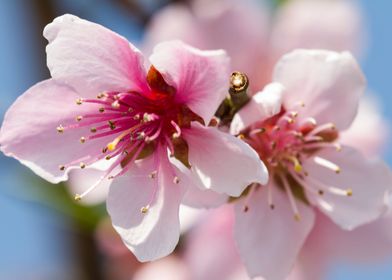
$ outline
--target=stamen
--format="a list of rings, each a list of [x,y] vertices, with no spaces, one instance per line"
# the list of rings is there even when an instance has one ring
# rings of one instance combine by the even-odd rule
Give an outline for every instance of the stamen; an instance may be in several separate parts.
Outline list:
[[[80,168],[83,169],[86,167],[85,163],[81,162],[80,164]]]
[[[76,119],[76,121],[80,122],[83,118],[82,116],[77,116]]]
[[[339,174],[341,171],[340,167],[335,164],[332,162],[324,158],[317,156],[315,157],[314,158],[314,162],[319,165],[334,171],[337,174]]]
[[[326,130],[335,130],[336,128],[336,126],[332,123],[326,123],[328,124],[324,124],[317,127],[312,130],[308,135],[309,136],[314,136]]]
[[[111,130],[117,129],[116,128],[116,126],[114,122],[110,120],[109,119],[108,123]]]
[[[275,209],[275,206],[273,202],[273,187],[271,183],[268,183],[267,188],[267,198],[268,204],[271,210]]]
[[[257,186],[258,185],[254,183],[248,188],[250,188],[249,191],[246,196],[243,207],[243,211],[246,212],[249,210],[249,205],[248,207],[249,201],[251,198]]]
[[[170,122],[173,127],[174,127],[176,131],[172,136],[173,138],[177,138],[181,136],[181,129],[177,123],[172,120],[170,121],[172,122]]]
[[[297,157],[291,156],[284,156],[285,159],[288,160],[294,164],[294,168],[295,172],[300,173],[301,173],[303,169],[301,164],[300,163],[300,162]]]
[[[64,127],[61,125],[60,125],[56,128],[58,133],[63,133],[64,131]]]
[[[86,142],[86,138],[85,137],[82,137],[81,136],[80,141],[82,144]]]
[[[115,101],[112,103],[111,102],[111,107],[115,109],[119,109],[120,108],[120,104],[117,100]]]
[[[92,133],[96,133],[97,132],[97,128],[94,127],[90,129],[91,134]]]
[[[337,149],[335,150],[339,152],[343,149],[342,148],[341,144],[337,143],[329,143],[323,142],[321,143],[306,143],[303,145],[303,149],[315,149],[328,148],[332,148]]]
[[[178,184],[180,183],[180,180],[176,175],[173,179],[173,183]]]
[[[310,177],[307,177],[307,181],[308,180],[313,184],[320,188],[321,190],[326,191],[332,194],[342,196],[349,196],[349,197],[353,195],[353,192],[351,188],[346,189],[342,189],[332,186],[328,186],[319,181],[314,178]]]
[[[142,207],[141,208],[140,210],[142,214],[144,214],[148,213],[150,205],[147,205]]]
[[[265,133],[266,131],[266,129],[264,128],[256,128],[258,129],[254,129],[249,132],[249,135],[253,136],[253,135]]]
[[[101,99],[105,97],[108,97],[108,94],[105,92],[103,92],[97,95],[98,100],[99,99]]]
[[[148,175],[150,179],[155,179],[157,174],[157,171],[156,170],[152,172]]]
[[[82,105],[83,102],[82,98],[77,98],[79,99],[76,99],[75,103],[78,105]]]
[[[76,201],[80,201],[80,200],[92,191],[106,178],[108,174],[111,170],[107,172],[106,171],[105,175],[101,176],[96,182],[85,191],[81,194],[76,194],[74,198]]]
[[[283,184],[289,199],[293,213],[294,213],[294,217],[296,221],[300,221],[300,216],[296,202],[294,196],[290,187],[287,180],[286,176],[282,175],[284,176],[280,176],[281,180]]]

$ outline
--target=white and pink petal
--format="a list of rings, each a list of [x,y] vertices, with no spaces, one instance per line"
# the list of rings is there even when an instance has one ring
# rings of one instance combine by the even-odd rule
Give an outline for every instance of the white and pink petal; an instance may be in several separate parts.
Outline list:
[[[301,216],[301,221],[295,220],[293,212],[286,194],[274,185],[268,187],[274,188],[273,197],[275,208],[271,210],[268,200],[268,193],[267,187],[261,186],[253,193],[251,197],[242,199],[235,204],[235,215],[234,236],[242,259],[246,267],[250,277],[261,276],[266,279],[273,280],[281,280],[286,279],[293,267],[300,250],[313,226],[315,217],[313,210],[308,206],[301,202],[297,202],[298,209]],[[244,211],[245,204],[248,210]]]
[[[62,133],[57,133],[56,128],[60,125],[67,126],[77,123],[75,119],[78,115],[83,115],[93,110],[98,110],[97,105],[87,104],[80,106],[75,104],[78,94],[70,87],[50,79],[34,85],[18,98],[8,111],[5,116],[0,135],[1,150],[8,156],[12,156],[33,170],[36,174],[53,183],[57,183],[67,179],[67,170],[61,171],[58,166],[74,162],[70,167],[77,166],[82,162],[90,160],[101,154],[102,147],[105,147],[108,140],[104,137],[91,143],[80,144],[80,138],[87,135],[89,131],[88,127],[66,130]]]
[[[364,76],[359,67],[356,61],[350,53],[346,52],[339,53],[330,51],[320,50],[304,50],[300,49],[289,53],[283,56],[276,65],[274,72],[274,81],[282,84],[286,89],[283,99],[283,105],[288,110],[297,109],[301,103],[305,106],[299,110],[299,118],[314,118],[320,124],[329,123],[333,122],[339,130],[343,130],[349,127],[354,119],[357,113],[359,101],[364,91],[366,82]]]
[[[385,163],[378,159],[366,159],[359,151],[344,145],[340,152],[325,149],[311,157],[303,163],[303,167],[309,174],[305,179],[308,185],[316,190],[322,190],[324,195],[313,194],[308,191],[308,199],[315,205],[334,222],[342,228],[347,230],[351,230],[359,226],[373,221],[377,219],[386,212],[389,194],[392,188],[392,175],[391,171]],[[339,167],[340,173],[325,167],[325,160]]]
[[[191,165],[191,171],[194,183],[202,189],[209,189],[221,193],[236,197],[240,195],[249,184],[256,182],[264,185],[268,180],[268,172],[266,167],[257,154],[250,146],[243,141],[227,133],[224,133],[215,128],[208,127],[204,127],[197,123],[193,123],[192,128],[183,131],[185,140],[187,141],[189,148],[189,161]]]
[[[91,98],[104,91],[135,91],[142,92],[148,89],[146,81],[146,72],[143,65],[143,57],[140,51],[121,36],[102,26],[79,18],[73,15],[67,14],[56,18],[52,23],[46,26],[44,30],[44,35],[49,42],[46,49],[47,53],[47,64],[53,78],[74,88],[81,97],[89,97]]]
[[[160,151],[157,159],[152,156],[138,162],[124,175],[116,179],[112,184],[109,191],[107,202],[107,209],[111,217],[113,225],[116,230],[120,235],[125,244],[135,255],[142,262],[155,260],[170,254],[174,249],[178,242],[180,233],[179,216],[179,207],[186,187],[181,181],[177,185],[174,181],[174,168],[168,160],[165,152]],[[156,170],[156,178],[151,178],[150,174]]]
[[[282,100],[285,90],[284,86],[278,83],[270,83],[261,91],[255,94],[250,100],[234,117],[231,124],[230,129],[231,134],[238,134],[242,130],[251,125],[255,123],[263,121],[268,118],[280,112],[282,104]]]
[[[167,83],[176,88],[176,98],[177,102],[185,104],[194,112],[203,118],[207,125],[220,104],[224,99],[227,94],[228,87],[229,67],[229,59],[224,50],[204,51],[194,48],[179,41],[168,41],[157,45],[154,49],[153,53],[150,57],[151,64],[160,72]]]

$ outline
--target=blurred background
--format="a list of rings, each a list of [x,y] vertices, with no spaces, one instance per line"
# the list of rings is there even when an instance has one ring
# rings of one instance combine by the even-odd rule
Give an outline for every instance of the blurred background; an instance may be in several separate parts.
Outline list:
[[[249,72],[254,89],[260,89],[270,77],[272,65],[281,54],[295,47],[329,48],[337,50],[351,50],[359,60],[368,80],[369,95],[378,100],[379,110],[385,120],[378,133],[384,137],[392,120],[390,85],[390,68],[392,64],[392,40],[390,34],[392,1],[288,0],[253,1],[195,0],[133,0],[0,0],[0,98],[0,115],[2,119],[7,109],[18,96],[35,83],[50,76],[46,67],[45,40],[42,36],[42,29],[57,16],[67,13],[71,13],[88,20],[99,23],[126,37],[130,41],[148,53],[156,42],[177,37],[202,48],[226,48],[232,56],[235,69]],[[39,178],[16,161],[0,154],[0,279],[93,279],[97,280],[104,279],[162,279],[157,276],[132,276],[143,268],[123,246],[111,229],[110,222],[106,220],[106,210],[103,204],[88,206],[75,204],[65,185],[52,186]],[[330,280],[353,279],[392,279],[392,247],[391,254],[367,263],[347,260],[331,260],[326,275],[319,278]],[[381,156],[392,166],[392,149],[386,144]]]

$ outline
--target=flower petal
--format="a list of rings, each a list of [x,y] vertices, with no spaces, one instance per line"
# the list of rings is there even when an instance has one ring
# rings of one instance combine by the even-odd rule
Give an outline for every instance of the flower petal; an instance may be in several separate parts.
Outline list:
[[[266,86],[262,91],[255,94],[251,99],[234,117],[231,124],[230,129],[231,134],[238,134],[242,130],[252,124],[263,120],[272,116],[280,112],[282,103],[282,99],[285,89],[281,84],[277,83],[271,83]]]
[[[180,232],[179,221],[179,207],[185,188],[182,182],[176,185],[173,181],[173,168],[167,159],[167,155],[162,152],[158,155],[161,159],[156,164],[153,156],[136,163],[127,174],[120,177],[113,182],[110,188],[107,203],[107,208],[112,220],[114,227],[122,238],[125,244],[135,255],[139,261],[151,261],[165,256],[171,253],[174,249],[178,242]],[[156,178],[152,179],[147,176],[156,169],[157,172]],[[141,208],[149,205],[147,213],[141,213]]]
[[[207,51],[202,51],[187,45],[179,41],[171,41],[159,44],[155,47],[153,53],[150,57],[151,64],[163,75],[166,82],[176,88],[177,101],[185,103],[189,108],[204,119],[207,124],[213,116],[217,108],[226,96],[228,88],[229,68],[229,58],[223,50]]]
[[[206,189],[202,189],[197,185],[198,180],[195,180],[193,173],[178,160],[171,156],[170,160],[172,164],[173,164],[181,171],[178,175],[179,179],[188,187],[186,192],[181,203],[187,206],[195,208],[211,208],[216,207],[223,204],[229,200],[228,196],[224,194],[217,193],[211,190]]]
[[[143,57],[139,50],[132,45],[124,38],[100,25],[84,20],[72,15],[67,14],[56,18],[53,22],[47,25],[44,30],[44,36],[48,39],[49,43],[46,49],[47,53],[47,63],[53,78],[73,87],[74,87],[81,97],[92,97],[103,91],[143,91],[147,88],[145,79],[146,75],[143,63]]]
[[[351,126],[346,130],[339,134],[339,142],[355,148],[359,150],[368,156],[374,156],[381,155],[387,145],[389,139],[390,129],[389,125],[386,119],[383,118],[382,111],[382,107],[378,100],[374,96],[366,95],[360,101],[358,113]]]
[[[328,123],[332,122],[341,130],[348,128],[355,117],[357,112],[359,100],[365,88],[365,79],[357,63],[350,53],[346,52],[338,53],[329,51],[315,50],[296,50],[284,56],[278,63],[275,68],[274,77],[274,81],[282,84],[287,89],[283,102],[285,107],[290,110],[302,102],[306,105],[299,112],[299,117],[303,118],[310,117],[315,118],[319,124]]]
[[[312,209],[301,202],[297,201],[301,217],[301,221],[296,221],[288,200],[286,194],[274,186],[273,198],[275,209],[271,211],[267,199],[267,188],[262,186],[254,192],[247,202],[248,211],[244,213],[242,200],[238,201],[235,208],[236,217],[234,229],[234,234],[241,257],[251,277],[260,276],[270,280],[281,280],[287,277],[295,262],[297,256],[307,236],[313,227],[315,215]]]
[[[221,132],[217,128],[204,127],[197,123],[193,123],[191,129],[184,130],[184,137],[188,144],[189,148],[189,161],[192,165],[191,169],[195,184],[205,189],[210,189],[219,193],[224,193],[233,196],[239,196],[248,185],[254,182],[265,184],[268,179],[268,172],[265,166],[255,151],[247,144],[241,140],[229,134]]]
[[[81,137],[88,134],[89,128],[72,129],[64,131],[64,133],[57,133],[56,128],[61,124],[65,126],[76,122],[75,117],[97,109],[96,105],[86,104],[79,106],[74,103],[78,95],[70,87],[58,83],[51,79],[39,83],[27,90],[23,95],[18,98],[8,111],[5,116],[0,135],[1,150],[8,156],[12,156],[33,170],[36,174],[53,183],[57,183],[66,180],[67,176],[66,172],[59,170],[59,165],[67,164],[80,158],[98,154],[106,144],[107,138],[97,139],[90,143],[81,144],[79,141]]]
[[[358,151],[349,147],[344,146],[341,152],[325,150],[315,155],[304,162],[304,168],[310,175],[305,179],[311,187],[318,189],[323,186],[324,193],[322,196],[308,193],[308,197],[324,214],[328,216],[337,224],[344,229],[351,230],[363,224],[368,223],[380,217],[386,210],[386,197],[391,189],[392,185],[392,174],[388,167],[381,160],[368,160]],[[317,158],[323,158],[335,164],[340,168],[341,172],[337,174],[333,171],[316,163]],[[329,187],[341,188],[343,192],[349,189],[352,191],[352,196],[338,195],[325,191]],[[310,181],[316,179],[320,184]]]
[[[267,81],[265,73],[269,31],[269,10],[267,6],[259,1],[249,0],[235,1],[237,0],[219,1],[202,1],[198,0],[186,5],[181,3],[168,5],[155,13],[145,33],[146,37],[144,41],[146,48],[150,49],[158,43],[167,40],[179,39],[188,44],[201,49],[224,49],[230,57],[232,62],[232,69],[246,73],[250,79],[250,88],[257,89]],[[233,43],[233,34],[235,34],[235,43]],[[258,61],[261,63],[254,63]]]
[[[363,25],[363,20],[359,6],[357,1],[331,1],[327,0],[311,1],[296,0],[289,2],[278,10],[276,16],[276,23],[272,32],[271,47],[275,57],[279,57],[284,54],[297,48],[327,49],[337,51],[344,51],[348,50],[357,54],[361,51],[363,35],[366,31]],[[339,23],[345,22],[344,26]]]

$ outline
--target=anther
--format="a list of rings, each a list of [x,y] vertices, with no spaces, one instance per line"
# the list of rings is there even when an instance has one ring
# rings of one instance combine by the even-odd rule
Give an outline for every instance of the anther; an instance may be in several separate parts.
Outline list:
[[[149,209],[149,205],[142,207],[140,210],[142,214],[146,214],[147,213]]]
[[[140,132],[138,133],[137,134],[137,140],[142,140],[146,138],[146,136],[145,132]],[[173,136],[174,138],[174,133]]]
[[[318,193],[320,196],[324,195],[324,191],[323,190],[319,190]]]
[[[110,160],[111,158],[110,154],[109,156],[108,154],[105,158],[106,160]]]
[[[101,108],[100,106],[99,111],[101,113],[105,112],[105,110],[102,106]]]
[[[81,136],[80,141],[82,144],[86,142],[86,138],[85,137],[82,137]]]
[[[92,133],[96,133],[97,131],[98,130],[94,127],[95,128],[91,128],[90,131]]]
[[[248,212],[249,208],[248,205],[245,205],[243,208],[243,212],[246,212],[244,213]]]
[[[176,175],[173,179],[173,183],[178,184],[179,184],[180,181],[178,177]]]
[[[77,98],[79,99],[75,99],[77,100],[75,101],[77,105],[82,105],[83,101],[81,98]]]
[[[74,199],[76,201],[80,201],[81,200],[81,196],[79,194],[75,194]]]
[[[299,222],[301,220],[301,216],[299,214],[295,214],[294,217],[295,220]]]
[[[148,175],[150,179],[155,179],[157,174],[157,171],[154,171],[152,172]]]
[[[111,104],[112,108],[116,109],[120,108],[120,104],[117,100],[115,101]]]
[[[80,168],[83,169],[86,167],[85,163],[81,162],[80,164]]]
[[[265,133],[266,129],[264,128],[260,128],[252,130],[249,132],[249,135],[252,135]]]
[[[244,134],[239,134],[237,137],[242,140],[246,138],[245,137]]]
[[[271,210],[274,210],[275,209],[275,205],[274,204],[270,204],[269,206]]]
[[[56,128],[58,133],[63,133],[64,131],[64,127],[61,125],[60,125]]]
[[[105,97],[109,97],[108,96],[105,92],[101,92],[103,93],[99,93],[97,96],[97,99],[101,99]]]
[[[287,157],[283,157],[288,160],[294,164],[294,168],[295,172],[300,173],[301,173],[303,169],[302,166],[299,161],[298,158],[297,158],[293,156],[285,156]]]
[[[138,114],[137,114],[132,118],[135,120],[139,120],[140,119],[140,115]]]
[[[84,118],[81,116],[77,116],[76,119],[78,121],[80,121]]]
[[[337,174],[339,174],[341,171],[340,167],[332,162],[323,158],[317,156],[315,157],[314,158],[314,162],[319,165],[334,171]]]
[[[111,130],[114,130],[116,127],[114,122],[109,120],[108,123]]]
[[[352,196],[353,194],[353,193],[352,189],[347,189],[346,192],[347,196]]]
[[[107,146],[106,148],[105,146],[102,150],[102,153],[106,153],[108,150]]]
[[[65,166],[64,165],[60,165],[59,168],[62,172],[63,171],[65,170]]]

